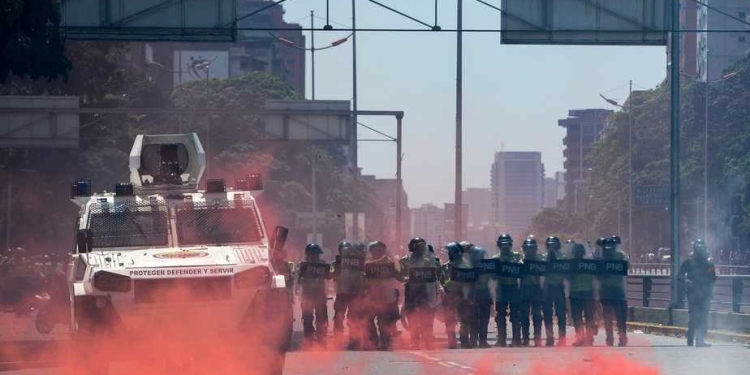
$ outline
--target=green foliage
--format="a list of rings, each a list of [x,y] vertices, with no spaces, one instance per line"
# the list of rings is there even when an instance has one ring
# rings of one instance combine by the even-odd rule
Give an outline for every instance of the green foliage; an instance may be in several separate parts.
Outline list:
[[[549,236],[556,236],[562,239],[563,241],[568,239],[579,240],[585,239],[586,228],[584,219],[578,215],[559,208],[545,208],[531,220],[532,222],[526,235],[535,234],[540,240]]]
[[[10,75],[37,80],[45,78],[50,82],[60,77],[67,81],[72,62],[64,54],[64,40],[60,30],[61,13],[58,0],[1,0],[0,5],[0,83],[5,83]]]
[[[708,167],[709,239],[727,238],[730,224],[729,199],[734,194],[744,194],[746,205],[750,198],[750,86],[750,59],[745,59],[727,70],[738,74],[728,79],[708,84]],[[588,194],[598,199],[590,201],[587,211],[587,220],[595,233],[615,232],[617,220],[616,199],[622,202],[622,221],[627,220],[628,184],[628,134],[630,114],[626,103],[626,109],[614,115],[602,139],[598,141],[589,157],[593,165]],[[700,223],[697,218],[702,212],[704,173],[706,83],[688,81],[681,87],[681,171],[681,237],[688,242],[697,235]],[[669,144],[670,128],[669,105],[669,86],[666,82],[655,89],[633,96],[633,186],[669,184]],[[634,249],[645,251],[657,246],[669,246],[668,211],[663,207],[650,208],[634,207]],[[741,235],[747,236],[750,219],[747,206],[739,227]]]

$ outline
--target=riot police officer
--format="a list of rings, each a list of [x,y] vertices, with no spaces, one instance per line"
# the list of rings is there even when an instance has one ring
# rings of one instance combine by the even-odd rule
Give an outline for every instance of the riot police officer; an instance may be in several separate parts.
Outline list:
[[[365,298],[361,306],[367,316],[368,335],[369,343],[374,347],[380,350],[391,350],[393,337],[396,323],[399,319],[398,292],[399,285],[395,279],[395,263],[387,254],[387,248],[384,242],[374,241],[369,244],[370,259],[366,262],[366,266],[378,265],[389,271],[390,275],[367,275]]]
[[[480,274],[478,280],[475,284],[474,293],[474,302],[477,308],[477,320],[478,340],[477,347],[482,348],[489,348],[490,346],[487,341],[488,329],[492,306],[492,297],[490,289],[490,284],[491,276],[487,274]],[[480,247],[472,245],[469,254],[469,263],[472,268],[478,268],[483,259],[487,258],[487,254],[486,250]]]
[[[448,262],[441,267],[440,281],[443,288],[442,299],[443,320],[446,328],[446,333],[448,340],[448,349],[454,349],[458,347],[458,343],[456,339],[456,328],[459,318],[459,307],[463,298],[461,285],[451,279],[451,273],[452,267],[465,267],[466,263],[463,260],[463,248],[457,242],[452,242],[445,246],[448,256]],[[462,336],[462,345],[467,345],[463,342],[465,340]]]
[[[595,310],[594,289],[593,275],[580,273],[574,273],[570,275],[570,311],[576,334],[576,339],[572,346],[592,346],[596,329],[596,323],[594,315]],[[586,253],[585,247],[581,244],[574,243],[571,250],[573,259],[585,259]]]
[[[327,274],[321,275],[306,274],[302,272],[298,274],[297,291],[301,293],[301,304],[304,338],[305,344],[309,345],[314,341],[324,346],[326,339],[328,323],[326,278],[331,276]],[[310,242],[305,248],[305,255],[304,262],[311,264],[326,264],[321,258],[323,251],[319,245]],[[299,271],[303,271],[305,265],[301,263]],[[330,268],[325,267],[326,273],[329,273]]]
[[[600,288],[599,296],[602,308],[602,313],[606,336],[606,343],[609,347],[614,345],[613,328],[613,320],[617,322],[618,339],[618,346],[626,346],[628,341],[626,324],[627,316],[627,307],[626,276],[616,275],[601,275],[598,277]],[[617,239],[611,237],[602,240],[602,251],[600,259],[609,260],[627,261],[628,257],[625,253],[617,248]]]
[[[510,277],[495,277],[497,280],[495,298],[496,315],[495,319],[498,331],[498,339],[496,346],[503,347],[507,345],[507,321],[509,318],[512,328],[512,346],[521,346],[521,340],[520,335],[521,331],[520,322],[521,317],[519,312],[520,304],[520,292],[518,286],[518,279]],[[510,235],[503,234],[498,237],[496,244],[500,252],[493,257],[501,262],[516,263],[520,263],[522,257],[519,253],[512,250],[513,241]]]
[[[682,263],[678,277],[680,282],[684,284],[687,290],[689,317],[687,336],[687,344],[691,347],[694,343],[698,347],[709,347],[711,345],[705,341],[705,337],[707,328],[707,321],[713,286],[716,280],[716,276],[714,264],[709,260],[709,256],[705,246],[705,242],[701,239],[697,239],[694,243],[694,250],[692,256]]]
[[[429,252],[427,243],[424,239],[416,237],[410,240],[408,247],[410,254],[400,260],[400,276],[405,282],[405,293],[403,310],[407,317],[412,349],[419,349],[422,344],[429,350],[434,348],[433,324],[438,294],[442,288],[438,285],[437,275],[439,267],[439,261],[434,257],[434,253]]]
[[[544,282],[545,300],[543,314],[545,328],[546,342],[546,346],[554,346],[553,312],[557,317],[558,335],[558,346],[566,346],[566,302],[564,280],[563,274],[550,274],[545,277]],[[568,257],[561,251],[561,243],[559,237],[551,236],[546,239],[545,243],[548,261],[563,260]]]
[[[530,341],[530,325],[529,316],[531,313],[532,318],[534,335],[534,342],[537,347],[542,346],[542,310],[544,299],[541,276],[525,275],[521,278],[520,284],[521,294],[521,303],[520,314],[522,334],[522,346],[528,346]],[[532,236],[523,241],[523,261],[545,261],[545,258],[538,251],[538,245],[536,241]]]
[[[348,324],[350,336],[349,349],[356,349],[361,345],[363,337],[366,333],[364,325],[365,318],[361,316],[363,312],[358,304],[365,291],[365,282],[364,267],[366,254],[361,246],[344,241],[338,245],[338,255],[334,264],[334,274],[336,289],[336,297],[334,303],[334,333],[340,340],[344,330],[344,322],[348,317]]]

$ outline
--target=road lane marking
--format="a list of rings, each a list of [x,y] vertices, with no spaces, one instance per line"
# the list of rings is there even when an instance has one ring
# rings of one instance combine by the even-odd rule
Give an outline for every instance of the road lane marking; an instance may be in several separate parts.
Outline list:
[[[416,351],[410,351],[409,353],[418,357],[426,359],[434,363],[443,367],[452,368],[463,370],[472,373],[476,373],[477,369],[475,368],[451,361],[444,361],[440,359],[426,354],[422,352]]]

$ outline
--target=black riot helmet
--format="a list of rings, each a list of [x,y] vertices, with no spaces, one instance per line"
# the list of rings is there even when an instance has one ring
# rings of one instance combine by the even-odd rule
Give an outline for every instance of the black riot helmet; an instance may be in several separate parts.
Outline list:
[[[696,257],[701,257],[699,258],[707,259],[708,257],[708,253],[706,247],[705,241],[704,240],[699,238],[694,241],[693,248],[693,252]]]
[[[339,243],[338,247],[338,251],[340,255],[341,255],[343,251],[348,250],[354,248],[353,244],[347,241],[343,241]]]
[[[463,248],[459,243],[455,242],[451,242],[445,246],[450,261],[453,261],[461,257],[463,253]]]
[[[323,253],[323,251],[320,245],[313,243],[311,243],[305,246],[305,254],[306,256],[311,255],[319,255]]]
[[[535,238],[531,237],[525,239],[522,245],[522,249],[525,251],[535,251],[538,249],[538,245]]]
[[[596,245],[603,248],[605,243],[607,239],[603,237],[599,237],[596,241]]]
[[[611,237],[604,239],[604,240],[601,246],[601,247],[606,250],[615,250],[618,244],[618,241],[614,238],[616,237]]]
[[[474,250],[475,245],[472,243],[468,241],[462,241],[458,244],[462,247],[464,253],[468,253],[472,251],[473,248]]]
[[[499,248],[508,247],[512,247],[513,243],[512,237],[508,234],[501,234],[498,238],[496,242],[497,247]]]
[[[572,254],[575,259],[582,259],[584,258],[586,254],[586,250],[583,244],[579,244],[575,243],[572,246]]]
[[[371,254],[378,255],[384,254],[387,249],[387,248],[386,244],[380,241],[374,241],[368,244],[368,249]]]
[[[411,252],[416,252],[421,249],[419,248],[426,245],[426,241],[423,238],[417,237],[410,239],[408,246],[408,250]]]
[[[353,244],[353,248],[357,251],[361,253],[365,253],[367,250],[367,245],[362,242],[356,242],[354,243]]]
[[[561,246],[561,242],[559,238],[555,236],[551,236],[546,239],[545,244],[548,249],[560,250]]]
[[[610,237],[614,242],[616,245],[620,245],[621,243],[621,238],[617,235],[612,235],[614,236]]]

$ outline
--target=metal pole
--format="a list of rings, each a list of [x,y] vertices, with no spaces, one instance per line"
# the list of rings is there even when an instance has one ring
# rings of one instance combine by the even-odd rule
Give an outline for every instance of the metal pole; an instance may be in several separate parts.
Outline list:
[[[618,217],[617,225],[618,231],[618,235],[620,235],[621,231],[621,199],[618,195],[617,201],[618,209],[617,207]]]
[[[455,140],[456,144],[455,149],[455,187],[454,228],[454,232],[455,238],[450,240],[461,240],[463,235],[462,230],[462,17],[462,0],[457,0],[457,29],[456,76],[456,131]]]
[[[357,47],[356,40],[356,0],[352,0],[352,63],[353,85],[353,104],[351,144],[352,162],[354,170],[354,193],[355,209],[353,221],[353,236],[355,240],[359,238],[359,225],[358,210],[359,212],[358,179],[359,170],[358,165],[358,146],[357,142],[358,124],[357,109],[358,111],[357,90]]]
[[[12,184],[9,183],[7,186],[7,197],[6,203],[7,207],[6,212],[6,244],[5,249],[11,249],[11,228],[12,212],[11,214],[12,206]]]
[[[680,123],[680,27],[679,11],[680,7],[679,0],[672,0],[671,65],[670,69],[671,119],[670,154],[670,193],[671,237],[671,272],[670,276],[671,286],[671,302],[669,312],[669,325],[673,324],[673,310],[679,303],[678,275],[680,263],[680,225],[679,208],[680,196],[680,163],[679,159]]]
[[[709,102],[708,98],[709,92],[708,65],[709,59],[708,57],[709,51],[707,51],[706,68],[706,82],[704,108],[704,185],[703,218],[702,237],[705,242],[707,235],[708,211],[708,136],[709,138],[708,129],[708,118]]]
[[[316,167],[318,155],[317,152],[313,152],[312,163],[312,211],[313,217],[312,222],[313,238],[313,242],[318,242],[317,217],[317,195],[316,172]]]
[[[396,139],[397,145],[397,153],[396,176],[397,183],[396,200],[396,229],[395,233],[396,249],[400,250],[401,246],[402,240],[402,196],[401,194],[403,189],[402,174],[402,116],[397,116],[397,135]]]
[[[628,169],[628,207],[629,211],[628,222],[628,245],[627,249],[632,252],[633,250],[633,245],[632,241],[633,237],[632,233],[633,225],[633,161],[632,144],[633,122],[633,101],[632,80],[630,80],[629,109],[629,121],[628,144],[628,160],[629,164]]]
[[[314,11],[312,10],[310,11],[311,29],[311,69],[312,91],[312,100],[316,100],[315,89],[315,54],[314,31]]]

